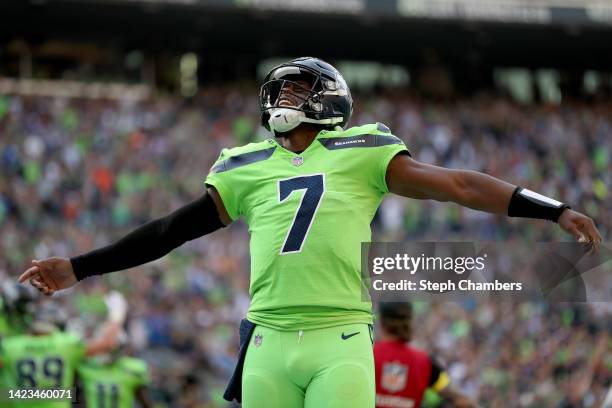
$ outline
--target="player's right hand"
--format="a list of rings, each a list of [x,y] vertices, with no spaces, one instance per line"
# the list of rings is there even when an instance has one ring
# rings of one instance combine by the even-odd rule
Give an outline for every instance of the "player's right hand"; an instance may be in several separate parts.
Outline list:
[[[23,283],[27,281],[38,290],[45,295],[50,296],[56,291],[68,288],[74,285],[78,281],[73,271],[72,264],[68,258],[53,257],[43,260],[32,260],[32,266],[25,271],[19,278],[19,282]]]
[[[558,223],[561,228],[575,237],[578,242],[586,243],[592,246],[593,251],[597,251],[602,241],[602,237],[593,220],[589,217],[576,211],[569,209],[565,209],[558,219]]]

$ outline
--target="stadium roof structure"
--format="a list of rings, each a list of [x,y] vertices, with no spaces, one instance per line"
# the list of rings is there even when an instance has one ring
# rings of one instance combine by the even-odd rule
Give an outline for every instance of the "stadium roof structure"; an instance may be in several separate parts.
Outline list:
[[[250,64],[274,56],[316,55],[324,58],[380,61],[408,66],[422,64],[426,50],[433,49],[446,64],[457,66],[483,65],[501,66],[549,67],[606,70],[612,68],[612,54],[608,51],[612,40],[612,9],[587,9],[588,0],[541,0],[530,2],[514,0],[517,4],[543,4],[559,2],[567,7],[551,9],[546,13],[539,9],[508,13],[507,19],[497,11],[487,11],[497,0],[436,0],[428,3],[412,0],[328,0],[324,2],[265,0],[31,0],[5,0],[0,7],[0,47],[18,38],[35,45],[50,40],[86,41],[122,49],[141,49],[151,51],[192,51],[204,55],[214,55],[217,61]],[[453,3],[456,14],[423,5]],[[300,9],[296,4],[312,4],[321,6]],[[483,8],[479,16],[479,1]]]

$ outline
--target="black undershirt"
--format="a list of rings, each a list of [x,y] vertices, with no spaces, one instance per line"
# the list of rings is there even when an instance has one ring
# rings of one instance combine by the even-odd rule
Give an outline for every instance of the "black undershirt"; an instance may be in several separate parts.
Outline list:
[[[223,227],[213,200],[206,192],[201,197],[168,215],[150,222],[139,227],[115,243],[72,258],[70,259],[76,278],[81,280],[87,277],[126,269],[146,263],[162,257],[175,248],[186,242],[205,235]]]

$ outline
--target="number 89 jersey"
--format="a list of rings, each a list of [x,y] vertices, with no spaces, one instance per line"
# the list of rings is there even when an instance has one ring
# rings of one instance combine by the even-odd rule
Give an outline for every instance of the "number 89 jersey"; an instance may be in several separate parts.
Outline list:
[[[382,124],[371,124],[340,131],[321,131],[306,150],[298,154],[285,149],[273,139],[223,151],[204,182],[217,190],[232,220],[245,217],[250,233],[251,273],[250,294],[252,299],[247,318],[254,323],[280,330],[313,329],[353,323],[372,323],[371,304],[361,277],[361,242],[371,241],[370,223],[383,197],[388,191],[385,179],[388,163],[398,153],[407,151],[406,146]]]
[[[74,333],[57,332],[42,336],[21,335],[8,337],[3,339],[0,351],[7,389],[25,389],[32,388],[41,390],[50,388],[55,389],[74,389],[74,372],[77,365],[85,356],[86,346],[79,336]],[[15,400],[11,406],[39,408],[67,408],[72,405],[70,399],[65,398],[61,401],[47,401],[40,399],[35,401],[21,400]]]

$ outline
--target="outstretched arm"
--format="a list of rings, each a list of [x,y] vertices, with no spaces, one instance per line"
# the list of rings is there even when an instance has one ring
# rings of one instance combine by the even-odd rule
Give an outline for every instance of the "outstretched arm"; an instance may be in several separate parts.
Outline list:
[[[558,222],[562,229],[570,233],[578,240],[583,240],[592,243],[597,247],[602,239],[592,219],[587,216],[572,210],[567,205],[518,187],[483,173],[474,171],[450,169],[421,163],[412,159],[407,155],[398,155],[391,160],[387,169],[386,178],[389,191],[402,196],[418,199],[433,199],[439,201],[451,201],[467,207],[492,213],[520,217],[545,219]]]
[[[23,284],[27,279],[35,287],[45,295],[52,295],[55,291],[67,288],[74,285],[78,281],[90,276],[103,274],[138,266],[162,257],[175,248],[186,242],[210,233],[224,226],[219,213],[218,206],[213,197],[217,191],[213,191],[212,195],[207,193],[198,199],[165,217],[157,219],[139,227],[115,243],[69,259],[56,257],[38,261],[32,261],[33,265],[20,276],[19,281]],[[226,221],[230,220],[225,212]]]
[[[113,291],[106,295],[105,300],[108,312],[107,320],[104,324],[101,334],[95,338],[86,340],[86,347],[85,356],[91,356],[109,352],[118,347],[121,330],[127,315],[128,304],[123,295],[116,291]]]

